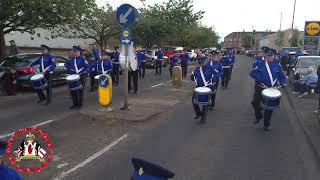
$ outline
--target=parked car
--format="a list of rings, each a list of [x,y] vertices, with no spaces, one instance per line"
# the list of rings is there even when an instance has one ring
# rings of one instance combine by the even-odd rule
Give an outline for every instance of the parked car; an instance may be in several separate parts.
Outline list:
[[[289,81],[292,82],[295,80],[300,80],[304,78],[304,77],[307,73],[307,69],[311,66],[313,66],[317,69],[320,64],[320,56],[302,56],[298,57],[294,64],[294,67],[289,70]]]
[[[155,68],[156,63],[155,61],[157,58],[155,54],[157,50],[155,49],[149,49],[148,51],[147,49],[146,64],[146,68]],[[162,66],[165,67],[166,67],[167,63],[168,65],[168,60],[167,56],[164,56],[164,60],[162,62]]]
[[[17,87],[22,89],[26,88],[30,88],[32,86],[30,80],[31,77],[39,71],[39,64],[38,66],[30,67],[31,63],[38,59],[42,55],[39,53],[29,53],[25,54],[20,54],[6,57],[2,63],[0,65],[0,72],[2,72],[6,70],[6,69],[10,69],[12,68],[16,70],[17,76]],[[64,66],[65,61],[67,61],[67,59],[63,57],[59,56],[55,56],[56,63],[56,67],[54,71],[53,70],[52,83],[54,84],[65,83],[66,76],[68,75],[67,72],[66,68]]]

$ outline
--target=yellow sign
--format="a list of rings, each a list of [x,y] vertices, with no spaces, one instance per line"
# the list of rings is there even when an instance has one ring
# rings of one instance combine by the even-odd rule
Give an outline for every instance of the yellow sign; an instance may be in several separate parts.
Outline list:
[[[124,37],[128,37],[129,35],[129,31],[125,30],[124,32],[123,30],[123,35]]]
[[[320,24],[317,22],[308,22],[310,23],[306,23],[305,32],[306,35],[309,36],[315,36],[319,34],[320,32]]]

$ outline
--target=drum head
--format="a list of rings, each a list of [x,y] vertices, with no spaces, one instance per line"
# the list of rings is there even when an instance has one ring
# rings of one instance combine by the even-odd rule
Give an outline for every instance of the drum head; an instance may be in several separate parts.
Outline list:
[[[67,82],[68,81],[72,81],[81,79],[79,78],[81,77],[77,74],[73,74],[66,77]]]
[[[32,81],[39,80],[45,77],[44,76],[43,74],[35,74],[37,75],[33,75],[30,79]]]
[[[266,88],[268,89],[264,89],[262,92],[262,95],[266,97],[268,97],[272,99],[281,97],[282,94],[281,93],[278,89],[272,88]]]
[[[97,80],[98,80],[100,76],[101,75],[97,75],[93,78]]]
[[[207,87],[197,87],[196,89],[195,87],[195,92],[204,93],[210,93],[211,91],[211,89]]]

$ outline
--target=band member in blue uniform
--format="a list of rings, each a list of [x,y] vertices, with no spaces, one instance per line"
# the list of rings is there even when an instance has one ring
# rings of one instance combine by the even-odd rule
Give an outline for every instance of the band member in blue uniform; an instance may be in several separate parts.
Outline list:
[[[56,67],[55,57],[53,55],[49,54],[49,47],[45,45],[41,45],[42,53],[41,57],[35,61],[31,63],[31,67],[36,66],[34,65],[39,65],[39,69],[40,73],[42,73],[46,79],[47,83],[46,92],[46,97],[45,94],[44,95],[43,90],[38,89],[36,91],[38,95],[39,99],[38,103],[40,103],[44,101],[45,99],[47,100],[46,103],[47,104],[51,103],[52,95],[52,86],[51,88],[52,81],[52,77],[53,71]]]
[[[172,71],[173,67],[177,65],[178,63],[179,58],[176,51],[174,51],[174,53],[170,58],[170,63],[169,61],[170,65],[170,69],[169,67],[170,75],[172,78]]]
[[[255,61],[252,66],[254,69],[260,62],[264,61],[263,52],[260,50],[258,50],[256,54]]]
[[[91,48],[92,53],[95,58],[95,60],[98,60],[96,61],[100,60],[101,54],[101,52],[99,48],[98,49],[96,43],[93,43],[92,46],[92,50]]]
[[[222,88],[226,88],[228,85],[229,79],[230,81],[231,72],[231,68],[232,62],[230,58],[229,57],[227,52],[224,52],[224,56],[222,58],[220,62],[222,63],[223,67],[222,66],[223,70],[223,77],[222,75],[221,80]]]
[[[162,65],[164,54],[161,49],[160,47],[157,52],[155,54],[156,58],[157,56],[156,61],[156,75],[160,74],[158,75],[161,76],[162,70]]]
[[[279,62],[275,61],[274,52],[275,51],[269,50],[268,50],[265,57],[266,60],[261,61],[251,72],[250,75],[256,81],[254,97],[252,101],[252,104],[255,111],[255,115],[256,119],[255,124],[258,124],[263,117],[264,117],[264,127],[265,131],[269,131],[270,122],[272,114],[272,110],[265,109],[264,114],[263,116],[262,112],[263,108],[261,107],[262,93],[263,89],[273,87],[277,85],[284,86],[286,85],[286,79]]]
[[[231,66],[230,79],[228,80],[232,80],[231,79],[233,68],[235,61],[235,55],[234,50],[233,50],[229,52],[229,57],[231,60]]]
[[[70,74],[77,74],[80,76],[82,85],[84,87],[81,89],[75,90],[71,90],[71,96],[73,101],[73,105],[69,108],[71,109],[76,108],[81,108],[83,103],[84,91],[86,82],[86,78],[89,71],[90,67],[87,61],[86,60],[81,54],[82,49],[78,46],[73,46],[73,55],[66,63],[65,61],[65,66],[69,73]]]
[[[196,87],[210,87],[212,84],[213,76],[217,75],[216,74],[216,72],[214,70],[213,66],[211,66],[209,62],[210,60],[203,56],[201,57],[199,57],[198,60],[199,65],[194,71],[191,76],[191,80],[196,82]],[[198,104],[194,103],[193,100],[195,98],[195,94],[193,94],[192,100],[194,109],[196,114],[195,118],[193,119],[197,119],[201,117],[201,122],[204,122],[205,120],[206,115],[208,107],[207,105],[204,105],[202,111],[201,110]],[[202,75],[203,73],[203,77]]]
[[[146,52],[143,47],[142,49],[137,51],[136,54],[137,60],[138,58],[139,70],[139,77],[145,78],[143,77],[145,77],[146,61]]]
[[[110,56],[109,56],[105,53],[103,53],[103,55],[101,59],[102,60],[98,62],[98,73],[101,74],[111,74],[112,72],[113,67],[111,66],[113,65]]]
[[[185,50],[184,53],[180,55],[181,64],[182,72],[182,77],[183,77],[185,78],[187,74],[187,72],[188,64],[191,58],[190,57],[189,55]]]
[[[115,86],[117,86],[119,82],[119,78],[120,62],[119,60],[120,56],[119,47],[115,47],[114,50],[114,52],[112,56],[113,65],[112,76],[112,81]]]
[[[100,60],[96,60],[96,58],[92,53],[89,57],[89,61],[88,61],[90,68],[90,74],[89,72],[90,80],[91,87],[90,92],[91,92],[95,91],[96,87],[96,82],[94,78],[95,78],[95,76],[99,74],[98,71],[98,61]]]
[[[215,107],[215,101],[216,95],[218,88],[220,76],[221,78],[223,74],[222,65],[219,60],[219,53],[215,51],[213,51],[211,60],[210,65],[214,68],[215,74],[212,78],[213,78],[212,81],[213,82],[215,83],[211,86],[212,91],[216,93],[214,93],[212,94],[211,99],[212,103],[209,108],[212,109]]]
[[[6,143],[1,141],[0,142],[0,179],[3,180],[22,180],[21,176],[13,169],[4,164],[3,160],[3,156],[5,152],[6,147]]]
[[[132,159],[132,163],[134,167],[134,170],[133,175],[131,178],[131,180],[166,180],[174,177],[174,173],[162,167],[144,160],[143,159],[133,158]]]

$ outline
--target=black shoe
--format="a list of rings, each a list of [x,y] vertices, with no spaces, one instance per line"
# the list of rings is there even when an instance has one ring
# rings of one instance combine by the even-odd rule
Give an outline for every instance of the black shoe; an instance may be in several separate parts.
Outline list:
[[[214,111],[214,106],[209,106],[208,109],[212,111],[213,109]]]
[[[137,94],[137,91],[134,91],[134,94]]]
[[[44,104],[47,105],[48,105],[52,102],[48,101]]]
[[[268,126],[264,126],[264,131],[268,131],[266,132],[270,131],[269,127]]]
[[[74,109],[78,106],[75,105],[71,105],[73,106],[69,107],[69,109]]]
[[[196,119],[198,119],[202,116],[198,115],[197,115],[193,118]]]
[[[37,101],[37,103],[41,103],[45,101],[45,99],[41,99]]]
[[[257,124],[259,123],[261,119],[257,119],[252,123]]]

